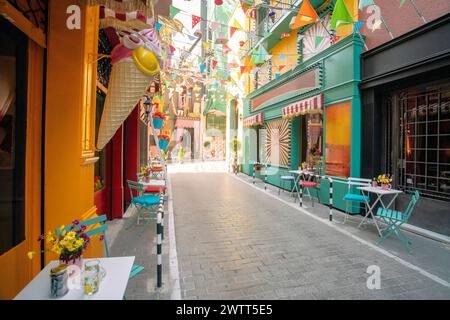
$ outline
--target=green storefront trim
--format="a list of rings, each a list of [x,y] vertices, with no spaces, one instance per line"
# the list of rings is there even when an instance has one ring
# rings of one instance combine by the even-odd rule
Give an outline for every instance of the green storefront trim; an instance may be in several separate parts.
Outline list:
[[[361,100],[358,86],[361,79],[360,64],[360,56],[363,50],[363,43],[359,35],[350,35],[288,72],[248,95],[244,102],[244,118],[264,111],[265,121],[282,118],[282,108],[292,103],[320,94],[324,94],[324,109],[332,105],[351,100],[351,117],[350,176],[355,177],[360,177],[361,159]],[[288,93],[270,100],[254,110],[251,109],[251,101],[261,95],[292,81],[306,72],[314,69],[318,70],[318,80],[317,87],[310,91],[295,95]],[[300,116],[291,121],[291,159],[289,168],[279,168],[277,174],[268,177],[267,182],[280,188],[280,176],[288,174],[288,170],[297,169],[299,163],[301,142],[300,135],[301,125]],[[251,176],[253,175],[253,168],[251,159],[256,159],[256,155],[252,154],[251,144],[256,144],[248,133],[250,129],[246,129],[244,141],[244,159],[242,167],[243,172]],[[342,199],[347,190],[347,185],[339,183],[333,185],[334,189],[333,206],[345,211],[345,203]],[[320,192],[315,195],[323,205],[329,203],[329,181],[322,181]],[[323,159],[326,159],[326,113],[325,109],[323,115]],[[323,161],[323,167],[325,173],[325,161]],[[257,175],[259,179],[264,178]]]

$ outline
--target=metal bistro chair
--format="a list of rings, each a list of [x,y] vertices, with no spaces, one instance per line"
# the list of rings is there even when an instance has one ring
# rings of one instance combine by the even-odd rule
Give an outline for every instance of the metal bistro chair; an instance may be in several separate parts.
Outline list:
[[[407,208],[404,212],[394,210],[381,207],[379,207],[377,211],[376,216],[381,218],[388,226],[384,231],[385,231],[382,235],[381,239],[378,240],[377,244],[381,244],[391,235],[395,234],[398,239],[407,251],[411,254],[411,247],[412,243],[403,233],[400,229],[401,225],[407,223],[418,200],[419,200],[420,196],[418,191],[415,191]]]
[[[102,234],[104,238],[103,241],[104,245],[105,257],[111,257],[109,252],[107,239],[106,232],[108,230],[108,226],[105,223],[107,219],[107,215],[100,215],[100,216],[86,220],[80,221],[79,225],[88,228],[97,224],[101,225],[85,231],[86,235],[90,237],[98,234]],[[144,270],[144,267],[139,265],[133,265],[129,276],[129,280],[133,278],[142,271]],[[70,230],[70,226],[66,226],[65,228],[68,233]],[[60,229],[57,229],[57,233],[60,234]]]
[[[303,192],[305,189],[312,203],[312,207],[314,207],[314,199],[311,194],[310,189],[316,189],[316,194],[318,198],[318,202],[320,203],[320,199],[321,177],[321,169],[320,165],[312,167],[312,172],[302,174],[302,180],[298,182],[299,190],[299,194],[300,204],[302,207],[303,197]]]
[[[284,187],[287,182],[289,186],[288,190],[290,190],[292,198],[293,196],[294,198],[294,202],[296,199],[294,196],[295,185],[293,188],[292,183],[293,182],[295,182],[295,177],[290,175],[283,175],[281,176],[280,177],[280,187],[278,191],[278,194],[279,196],[282,190],[284,193],[285,188]]]
[[[371,187],[371,179],[357,178],[349,177],[345,183],[346,183],[348,187],[345,195],[343,199],[346,203],[346,207],[344,221],[343,223],[345,224],[348,218],[349,212],[350,202],[353,209],[354,203],[357,203],[359,207],[362,202],[367,210],[367,204],[370,200],[368,196],[363,195],[358,192],[354,191],[355,188],[360,187]]]
[[[156,214],[160,202],[160,198],[154,195],[150,194],[145,194],[144,186],[138,182],[127,180],[128,186],[130,190],[131,200],[131,204],[137,209],[136,216],[136,224],[139,224],[140,219],[146,220],[145,224],[141,231],[139,232],[139,236],[141,236],[151,219],[152,220],[156,220]],[[134,223],[130,223],[125,229],[129,229]],[[148,215],[146,218],[144,215],[146,212]],[[133,194],[137,192],[137,195]]]

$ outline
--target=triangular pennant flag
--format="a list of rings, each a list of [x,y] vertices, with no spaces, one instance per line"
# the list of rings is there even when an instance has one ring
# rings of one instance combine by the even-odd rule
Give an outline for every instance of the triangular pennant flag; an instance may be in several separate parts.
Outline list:
[[[172,5],[170,5],[170,17],[172,18],[182,10],[175,7]]]
[[[400,0],[400,8],[403,6],[406,1],[407,0]]]
[[[373,24],[371,30],[373,32],[378,29],[380,29],[381,23],[382,25],[382,21],[381,19],[377,19]]]
[[[240,66],[240,73],[243,74],[245,72],[246,66],[244,65],[242,66]]]
[[[275,74],[275,79],[278,79],[280,76],[280,74],[278,73]]]
[[[359,5],[359,9],[361,10],[368,6],[373,5],[374,5],[374,0],[360,0]]]
[[[278,71],[280,71],[284,69],[285,65],[281,65],[278,67]]]
[[[244,1],[240,0],[241,7],[244,12],[244,14],[246,14],[248,10],[249,9],[251,8],[251,4],[248,3]]]
[[[173,54],[175,52],[176,48],[172,45],[170,45],[169,48],[171,53]]]
[[[317,48],[322,42],[325,37],[323,36],[316,36],[315,39],[315,48]]]
[[[237,20],[234,20],[233,26],[240,30],[242,30],[243,29],[241,25],[239,24]]]
[[[354,34],[358,33],[359,29],[362,27],[365,22],[361,21],[358,21],[354,23],[354,28],[353,33],[356,33]]]
[[[201,21],[201,17],[194,15],[192,15],[192,28],[193,28]]]
[[[210,43],[208,42],[203,42],[203,46],[206,50],[207,49],[210,47]]]
[[[229,30],[230,28],[230,38],[232,38],[234,34],[237,30],[237,28],[233,26],[230,26]]]
[[[215,68],[217,64],[217,60],[212,60],[211,63],[213,69],[215,69]]]
[[[219,26],[220,25],[216,22],[211,22],[210,24],[210,28],[213,33]]]
[[[294,23],[289,27],[292,29],[297,29],[303,26],[313,23],[319,19],[319,16],[309,1],[310,0],[304,0],[299,10],[297,17],[295,18]]]
[[[266,33],[265,31],[263,37],[266,38],[267,38],[271,35],[270,32],[266,31]]]
[[[188,34],[187,35],[190,41],[191,40],[192,41],[197,39],[198,38],[192,35]]]
[[[155,30],[158,31],[161,29],[162,25],[161,23],[157,22],[156,22],[155,26]]]
[[[259,65],[265,63],[266,59],[266,57],[268,54],[267,50],[265,49],[263,45],[259,45],[261,46],[258,46],[258,49],[256,53],[254,53],[255,57],[254,62],[254,64]]]
[[[206,65],[205,64],[201,64],[200,67],[200,73],[202,73],[203,74],[206,68]]]
[[[332,14],[331,23],[331,29],[334,30],[340,26],[349,24],[353,24],[353,20],[344,2],[344,0],[337,0]]]

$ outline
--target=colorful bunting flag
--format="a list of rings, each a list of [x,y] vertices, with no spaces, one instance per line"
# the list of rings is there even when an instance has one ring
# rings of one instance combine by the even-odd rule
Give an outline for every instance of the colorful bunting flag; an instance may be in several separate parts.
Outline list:
[[[176,49],[173,45],[169,45],[169,48],[172,55],[174,53]]]
[[[220,25],[216,22],[211,22],[210,24],[210,28],[213,33],[218,27]]]
[[[275,75],[275,79],[277,79],[281,76],[280,73],[276,73]]]
[[[243,29],[241,25],[239,24],[237,20],[234,20],[233,26],[240,30],[242,30]]]
[[[356,21],[354,24],[354,28],[353,33],[356,33],[354,34],[358,33],[359,29],[362,27],[365,22],[363,21]]]
[[[354,22],[344,2],[344,0],[337,0],[332,14],[331,23],[331,29],[334,30],[343,25],[352,24]]]
[[[278,67],[278,71],[282,71],[284,69],[285,65],[281,65]]]
[[[315,39],[315,48],[317,48],[322,42],[325,37],[323,36],[316,36]]]
[[[161,23],[157,22],[156,21],[155,28],[155,29],[157,32],[161,29],[162,25]]]
[[[314,9],[314,8],[309,1],[310,0],[304,0],[299,10],[298,14],[290,28],[294,30],[306,25],[316,22],[319,18],[318,14],[317,13]]]
[[[206,69],[206,65],[205,64],[201,64],[200,67],[200,73],[203,74]]]
[[[230,26],[229,30],[230,28],[230,38],[232,38],[234,34],[237,30],[237,28],[233,26]]]
[[[194,15],[192,15],[192,28],[193,28],[201,21],[201,17]]]
[[[403,6],[406,1],[407,0],[400,0],[400,8]]]
[[[173,18],[174,18],[174,16],[180,12],[181,12],[181,9],[177,8],[172,5],[170,5],[170,17]]]
[[[215,69],[217,65],[217,60],[212,60],[211,63],[213,69]]]

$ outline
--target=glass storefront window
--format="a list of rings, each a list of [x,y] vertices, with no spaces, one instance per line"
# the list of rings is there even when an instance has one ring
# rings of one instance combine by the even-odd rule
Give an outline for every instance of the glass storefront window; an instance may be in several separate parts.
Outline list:
[[[316,114],[312,114],[306,115],[306,129],[307,139],[306,162],[309,163],[313,167],[321,168],[321,166],[323,151],[322,153],[323,139],[323,125],[322,114],[318,113]]]
[[[27,83],[27,40],[24,35],[0,17],[0,64],[0,184],[1,188],[0,197],[0,255],[10,250],[25,239],[25,168],[27,99],[26,89]]]
[[[351,130],[351,101],[340,103],[326,107],[326,153],[326,174],[331,176],[344,177],[349,177],[350,173],[350,152]]]
[[[449,172],[450,154],[450,83],[440,85],[428,86],[424,88],[415,88],[405,90],[398,95],[400,111],[399,115],[400,131],[399,144],[400,148],[399,175],[398,184],[401,189],[417,189],[425,196],[445,200],[450,200],[450,176]]]

